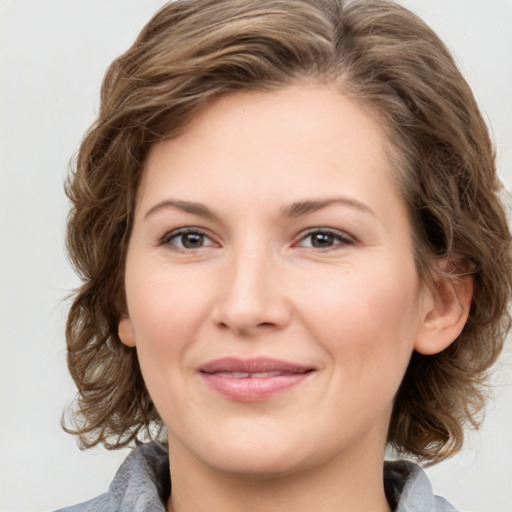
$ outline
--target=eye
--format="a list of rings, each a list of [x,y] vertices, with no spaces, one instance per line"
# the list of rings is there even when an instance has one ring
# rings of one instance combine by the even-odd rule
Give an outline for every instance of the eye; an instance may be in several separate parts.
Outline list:
[[[204,247],[217,245],[205,232],[197,228],[187,228],[172,231],[164,236],[161,241],[161,244],[173,246],[179,249],[186,250],[190,250],[199,249]]]
[[[344,233],[338,231],[326,229],[317,229],[313,230],[310,230],[306,235],[302,237],[296,245],[303,247],[308,247],[316,249],[328,249],[339,246],[353,245],[354,243],[353,239]]]

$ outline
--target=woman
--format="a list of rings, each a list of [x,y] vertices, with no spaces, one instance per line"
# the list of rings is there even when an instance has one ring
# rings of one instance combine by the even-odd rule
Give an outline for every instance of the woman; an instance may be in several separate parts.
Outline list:
[[[79,390],[77,423],[68,429],[79,435],[83,446],[121,447],[144,436],[162,441],[139,446],[122,466],[108,493],[69,510],[307,510],[314,508],[325,511],[454,510],[446,501],[433,495],[422,469],[410,462],[383,463],[386,445],[426,463],[439,462],[460,450],[465,423],[476,425],[484,402],[485,374],[497,357],[510,323],[506,308],[510,295],[510,236],[497,194],[499,187],[489,135],[470,90],[443,44],[418,18],[390,2],[286,1],[184,1],[167,4],[147,25],[131,49],[113,63],[105,78],[99,118],[84,140],[67,190],[73,203],[68,232],[69,253],[84,281],[70,310],[67,333],[69,366]]]

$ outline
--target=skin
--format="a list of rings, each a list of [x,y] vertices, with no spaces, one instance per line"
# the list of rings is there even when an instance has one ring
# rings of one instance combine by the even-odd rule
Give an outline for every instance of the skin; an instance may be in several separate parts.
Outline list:
[[[405,204],[394,182],[386,152],[386,138],[378,123],[351,100],[326,87],[305,84],[270,93],[241,93],[220,98],[201,111],[181,136],[155,144],[149,154],[138,194],[134,225],[128,250],[125,279],[128,315],[119,322],[119,335],[124,344],[136,348],[147,388],[168,430],[173,492],[167,508],[178,512],[259,510],[390,511],[383,489],[382,466],[393,400],[414,349],[432,354],[452,343],[464,325],[472,285],[460,285],[460,290],[440,281],[431,289],[419,282],[411,246],[412,235]],[[198,369],[207,362],[227,356],[240,358],[267,357],[293,362],[315,369],[300,384],[263,400],[246,402],[226,398],[208,386]]]

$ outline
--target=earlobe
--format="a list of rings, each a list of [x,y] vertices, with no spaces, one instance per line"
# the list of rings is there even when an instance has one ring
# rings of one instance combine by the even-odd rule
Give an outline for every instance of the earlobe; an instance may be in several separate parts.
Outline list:
[[[432,355],[440,352],[454,342],[461,333],[468,319],[474,288],[474,279],[472,275],[467,274],[453,278],[441,277],[436,279],[433,287],[430,291],[431,295],[427,309],[414,347],[417,352],[426,355]]]
[[[128,316],[124,316],[119,320],[118,327],[118,334],[119,338],[123,344],[129,347],[135,347],[135,339],[131,322],[130,318]]]

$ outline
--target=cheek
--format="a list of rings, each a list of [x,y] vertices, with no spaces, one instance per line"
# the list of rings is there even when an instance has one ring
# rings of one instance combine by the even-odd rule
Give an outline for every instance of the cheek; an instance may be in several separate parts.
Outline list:
[[[129,311],[134,333],[138,360],[146,386],[154,404],[165,424],[170,425],[173,417],[177,417],[188,403],[184,398],[190,396],[187,379],[183,379],[183,375],[191,371],[187,362],[187,357],[198,338],[202,318],[205,313],[205,300],[200,287],[178,275],[152,269],[142,275],[131,274],[126,284]]]
[[[204,286],[199,283],[206,285],[206,276],[200,276],[193,281],[187,278],[187,273],[172,272],[168,269],[164,271],[155,266],[149,271],[139,274],[132,272],[126,283],[128,302],[128,308],[132,322],[139,358],[142,364],[155,360],[153,364],[159,365],[170,358],[175,362],[179,361],[175,354],[185,351],[188,345],[192,343],[197,336],[197,331],[201,325],[200,321],[208,307],[205,299]]]
[[[338,362],[338,367],[343,369],[344,377],[356,382],[364,377],[388,374],[391,379],[401,378],[412,353],[418,325],[418,291],[415,270],[409,273],[410,278],[405,277],[402,272],[400,280],[391,273],[381,272],[377,277],[368,272],[351,269],[344,273],[332,274],[322,287],[320,278],[311,282],[302,300],[301,317],[319,343],[332,359]]]

